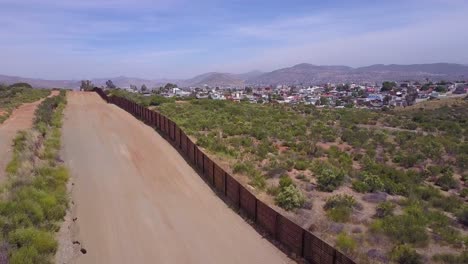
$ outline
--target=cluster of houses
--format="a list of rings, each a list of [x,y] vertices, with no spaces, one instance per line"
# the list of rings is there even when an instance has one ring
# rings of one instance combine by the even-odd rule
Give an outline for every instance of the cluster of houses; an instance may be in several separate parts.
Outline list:
[[[411,105],[419,101],[431,99],[435,99],[446,96],[454,96],[466,94],[468,91],[468,83],[464,82],[453,83],[451,82],[428,83],[410,82],[387,82],[390,86],[390,88],[380,85],[336,84],[329,84],[313,86],[296,86],[282,85],[262,87],[227,88],[211,87],[206,85],[201,88],[186,88],[156,89],[144,92],[147,96],[156,93],[166,97],[194,97],[200,99],[208,98],[214,100],[247,101],[253,103],[264,103],[273,102],[281,104],[298,104],[300,103],[325,107],[325,106],[338,108],[351,107],[373,108],[390,107],[403,107]]]

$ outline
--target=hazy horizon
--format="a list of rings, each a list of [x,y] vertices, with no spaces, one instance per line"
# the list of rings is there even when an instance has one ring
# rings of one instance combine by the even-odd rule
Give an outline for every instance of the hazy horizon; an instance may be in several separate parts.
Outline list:
[[[106,76],[98,76],[87,78],[75,78],[77,77],[59,79],[38,77],[25,76],[21,75],[7,75],[0,72],[0,76],[4,76],[17,77],[25,79],[49,80],[52,81],[70,81],[93,80],[115,80],[119,78],[138,79],[156,81],[169,81],[186,80],[203,75],[208,74],[214,73],[229,74],[239,75],[246,74],[254,72],[259,72],[263,74],[271,72],[271,71],[266,71],[258,70],[254,69],[249,71],[241,72],[228,72],[214,71],[202,72],[194,75],[176,78],[160,77],[161,78],[145,77],[138,77],[130,75]],[[362,65],[362,67],[372,66],[377,65],[420,65],[420,63],[400,64],[388,64],[376,63],[378,64],[366,65]],[[468,64],[445,62],[436,62],[427,64],[455,64],[464,66],[468,66]],[[329,66],[341,66],[350,67],[356,69],[360,67],[353,67],[348,65],[338,64],[333,65],[315,65],[316,66],[326,67]],[[286,68],[290,68],[300,64],[309,64],[314,65],[314,64],[306,62],[296,63],[298,64],[283,66]],[[271,69],[274,71],[279,70],[284,68]]]
[[[444,62],[468,64],[468,32],[465,28],[468,23],[468,2],[459,0],[415,0],[378,3],[366,0],[336,1],[296,1],[292,2],[276,1],[225,1],[221,3],[211,0],[196,1],[181,0],[135,1],[127,0],[105,1],[85,0],[81,1],[61,0],[0,0],[0,35],[2,39],[0,53],[4,63],[0,64],[0,74],[55,80],[109,78],[120,76],[149,79],[184,79],[208,72],[244,73],[254,70],[269,71],[302,63],[321,65],[342,65],[357,67],[378,64],[418,64]]]

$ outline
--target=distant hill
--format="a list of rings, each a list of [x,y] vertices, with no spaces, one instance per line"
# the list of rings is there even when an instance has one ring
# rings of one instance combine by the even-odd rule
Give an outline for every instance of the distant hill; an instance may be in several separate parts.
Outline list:
[[[380,64],[357,68],[353,68],[345,66],[320,66],[305,63],[277,70],[255,77],[251,78],[246,81],[247,84],[261,84],[265,85],[286,84],[317,84],[331,82],[379,82],[387,80],[393,80],[397,81],[408,80],[423,80],[427,78],[434,80],[456,80],[468,78],[468,66],[457,64],[442,63],[428,64],[398,65],[394,64],[390,65],[386,65]]]
[[[255,71],[251,71],[246,73],[240,74],[234,74],[235,77],[241,80],[245,81],[259,76],[263,74],[264,74],[264,72],[256,70]]]
[[[373,65],[365,67],[357,68],[356,71],[375,72],[394,72],[419,73],[439,75],[464,75],[468,73],[468,66],[458,64],[440,63],[435,63],[433,64],[423,64],[401,65],[393,64],[387,65],[381,64]]]
[[[335,79],[351,71],[352,68],[345,66],[320,66],[304,63],[289,67],[290,68],[285,68],[266,73],[256,77],[251,78],[246,81],[249,84],[262,84],[266,85],[275,84],[298,84],[315,83],[322,82],[325,80]]]
[[[79,81],[69,80],[48,80],[29,78],[25,78],[21,77],[13,76],[0,75],[0,83],[7,84],[11,84],[19,82],[26,82],[30,84],[34,87],[37,88],[74,88],[79,87],[80,83]]]
[[[105,82],[110,79],[117,87],[129,87],[133,84],[139,87],[144,84],[149,88],[162,86],[168,82],[175,83],[183,87],[199,87],[206,85],[213,87],[241,87],[245,85],[272,85],[283,84],[287,85],[300,84],[308,85],[313,84],[321,84],[330,82],[335,83],[345,82],[370,83],[380,82],[388,80],[402,81],[405,80],[423,80],[427,78],[431,80],[445,80],[449,81],[453,80],[468,79],[468,65],[444,63],[401,65],[394,64],[388,65],[380,64],[357,68],[353,68],[346,66],[322,66],[304,63],[293,66],[280,69],[265,73],[259,71],[255,71],[239,74],[212,72],[199,75],[189,79],[158,79],[156,80],[126,77],[122,76],[113,78],[105,78],[93,79],[92,82],[97,86],[105,86]],[[49,88],[60,87],[77,89],[80,85],[80,80],[47,80],[0,75],[0,83],[11,84],[17,82],[27,82],[35,87],[44,88]]]
[[[244,85],[244,80],[241,79],[242,77],[238,75],[227,73],[223,73],[211,72],[213,73],[208,73],[200,75],[195,77],[181,82],[182,87],[183,86],[200,87],[206,85],[211,87],[215,87],[242,86]]]

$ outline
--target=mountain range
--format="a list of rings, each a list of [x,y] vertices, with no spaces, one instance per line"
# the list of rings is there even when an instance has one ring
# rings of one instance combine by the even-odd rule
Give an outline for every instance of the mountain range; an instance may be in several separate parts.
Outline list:
[[[411,80],[422,80],[426,79],[435,80],[445,80],[449,81],[453,80],[468,79],[468,65],[445,63],[403,65],[392,64],[390,65],[378,64],[364,67],[354,68],[346,66],[322,66],[305,63],[268,72],[255,71],[239,74],[212,72],[199,75],[189,79],[153,79],[131,78],[122,76],[113,78],[103,78],[90,80],[97,86],[105,86],[105,82],[110,79],[117,87],[128,87],[131,85],[135,85],[139,87],[144,84],[148,87],[159,87],[169,82],[174,83],[182,87],[199,87],[206,85],[213,87],[241,87],[245,85],[276,85],[280,84],[293,85],[301,84],[305,85],[320,84],[331,82],[336,83],[355,82],[360,83],[376,83],[388,80],[396,81]],[[56,87],[73,88],[77,88],[81,85],[79,80],[48,80],[0,75],[0,83],[9,84],[17,82],[27,82],[35,87],[50,88]]]

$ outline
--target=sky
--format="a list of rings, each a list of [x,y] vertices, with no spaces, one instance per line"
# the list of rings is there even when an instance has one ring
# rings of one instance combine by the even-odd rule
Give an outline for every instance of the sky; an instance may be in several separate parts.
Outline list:
[[[0,74],[47,79],[76,79],[127,76],[152,79],[169,78],[188,78],[208,71],[242,73],[254,70],[268,71],[305,62],[320,65],[344,65],[356,67],[374,64],[403,64],[445,62],[468,64],[468,1],[464,0],[328,0],[225,0],[0,0]]]

